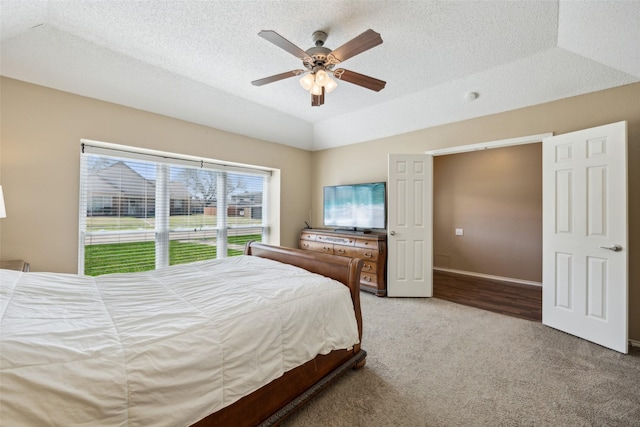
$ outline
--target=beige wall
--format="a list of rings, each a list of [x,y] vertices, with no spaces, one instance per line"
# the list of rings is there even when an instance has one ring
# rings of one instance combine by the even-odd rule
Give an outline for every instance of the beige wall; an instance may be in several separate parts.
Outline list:
[[[77,261],[79,142],[83,138],[277,168],[281,169],[282,193],[280,225],[282,245],[296,246],[298,233],[305,219],[316,227],[322,225],[322,186],[355,182],[384,181],[387,177],[387,158],[389,153],[422,153],[429,150],[550,132],[559,134],[623,120],[628,120],[630,271],[630,338],[640,340],[640,226],[640,168],[632,166],[640,163],[640,83],[508,112],[421,130],[388,138],[312,153],[277,144],[273,144],[154,114],[49,89],[5,78],[0,78],[0,182],[4,191],[8,217],[0,221],[0,258],[26,258],[36,271],[76,272]]]
[[[310,209],[310,152],[282,145],[269,143],[158,115],[9,79],[0,79],[1,102],[0,107],[0,183],[3,187],[8,216],[0,221],[0,258],[5,259],[26,259],[34,271],[77,272],[79,172],[80,139],[89,139],[235,162],[265,166],[280,169],[281,188],[280,245],[297,246],[299,232]]]
[[[429,150],[552,132],[560,134],[624,120],[628,121],[628,134],[629,230],[630,244],[629,248],[630,338],[640,342],[640,260],[640,167],[636,167],[640,162],[640,83],[507,112],[430,128],[364,143],[315,152],[312,157],[312,225],[318,227],[322,226],[322,187],[326,185],[386,180],[388,153],[423,153]]]
[[[536,282],[542,282],[542,143],[523,145],[434,157],[433,188],[433,244],[434,266]],[[455,229],[463,229],[463,236],[455,235]]]

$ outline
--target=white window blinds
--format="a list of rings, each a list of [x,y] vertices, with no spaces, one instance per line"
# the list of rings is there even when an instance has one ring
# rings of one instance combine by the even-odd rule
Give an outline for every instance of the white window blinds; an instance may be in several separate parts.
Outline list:
[[[81,274],[96,275],[118,272],[144,271],[171,265],[242,254],[246,241],[253,240],[266,242],[268,229],[267,210],[269,170],[165,153],[160,153],[103,143],[84,142],[81,157],[79,243],[79,270]]]

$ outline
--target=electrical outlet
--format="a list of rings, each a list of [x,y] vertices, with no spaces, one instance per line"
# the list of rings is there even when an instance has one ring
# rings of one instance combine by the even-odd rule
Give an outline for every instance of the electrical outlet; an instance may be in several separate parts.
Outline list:
[[[462,228],[456,228],[455,231],[455,235],[458,236],[463,236],[464,233]]]

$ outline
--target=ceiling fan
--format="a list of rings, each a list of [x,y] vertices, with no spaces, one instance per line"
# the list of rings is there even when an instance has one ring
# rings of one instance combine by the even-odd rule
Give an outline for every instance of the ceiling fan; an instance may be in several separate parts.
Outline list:
[[[324,94],[333,91],[338,84],[329,76],[375,91],[380,91],[385,87],[386,82],[375,78],[340,68],[333,70],[336,65],[352,57],[383,43],[379,33],[370,29],[334,50],[323,47],[328,35],[324,31],[315,31],[312,36],[315,46],[305,51],[301,49],[274,31],[270,30],[262,30],[258,35],[302,60],[305,68],[290,71],[253,81],[253,86],[259,86],[296,76],[303,76],[300,82],[303,88],[311,93],[311,106],[320,106],[324,104]]]

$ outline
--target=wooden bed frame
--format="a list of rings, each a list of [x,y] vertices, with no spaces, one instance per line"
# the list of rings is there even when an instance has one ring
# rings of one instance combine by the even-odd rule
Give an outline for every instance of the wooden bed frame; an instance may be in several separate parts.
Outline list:
[[[337,378],[350,369],[363,367],[366,362],[366,353],[359,344],[350,350],[338,350],[325,355],[319,355],[314,359],[287,372],[282,376],[247,396],[195,423],[192,427],[225,426],[274,426],[279,424],[288,416]],[[362,339],[362,320],[359,296],[359,284],[363,260],[268,245],[250,241],[245,248],[245,255],[258,256],[301,267],[305,269],[337,280],[349,287],[357,321],[360,340]]]

